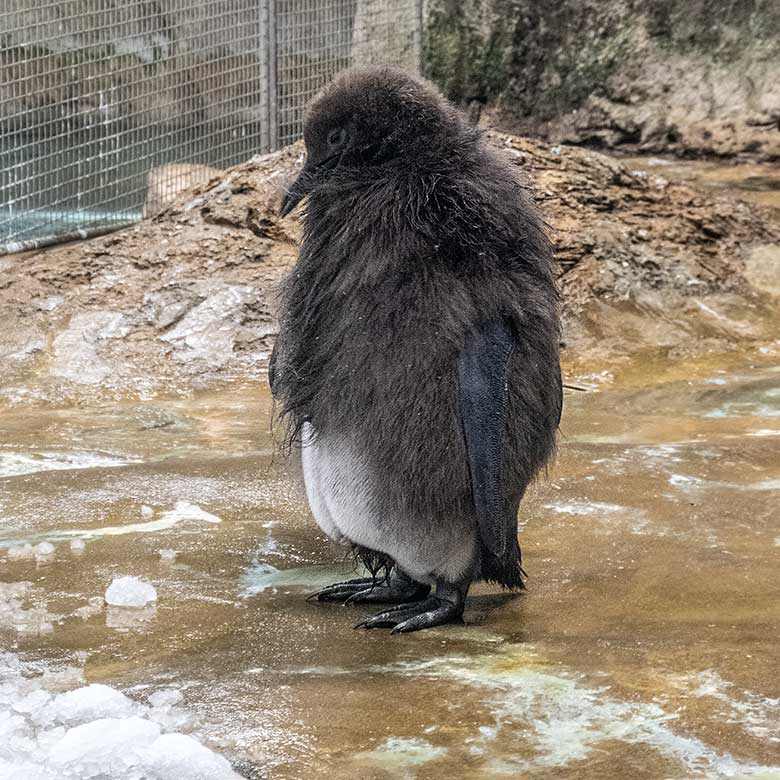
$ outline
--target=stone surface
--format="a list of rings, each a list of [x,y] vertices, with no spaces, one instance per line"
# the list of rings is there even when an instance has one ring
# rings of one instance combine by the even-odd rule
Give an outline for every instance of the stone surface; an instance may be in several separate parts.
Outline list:
[[[32,371],[36,395],[56,399],[68,394],[109,396],[144,395],[166,388],[186,389],[233,377],[258,378],[264,370],[277,328],[273,305],[278,282],[294,262],[300,233],[299,212],[281,221],[277,215],[281,193],[303,163],[302,145],[295,145],[275,154],[257,157],[180,194],[164,212],[133,227],[108,236],[2,259],[0,274],[0,351],[9,356],[0,389],[9,398],[28,398]],[[599,153],[492,132],[488,135],[532,182],[554,238],[566,313],[569,319],[596,301],[653,300],[653,306],[678,308],[691,298],[726,292],[759,295],[742,271],[754,248],[778,241],[778,228],[768,209],[735,200],[715,198]]]
[[[754,287],[780,299],[780,248],[775,244],[769,245],[760,245],[754,248],[748,255],[745,262],[745,276]]]
[[[194,186],[204,184],[213,178],[221,177],[225,173],[218,169],[204,165],[182,164],[173,163],[156,167],[150,171],[147,177],[147,190],[143,208],[143,217],[152,217],[160,211],[179,194]]]
[[[648,4],[625,0],[568,0],[547,4],[526,0],[430,0],[426,60],[428,72],[456,101],[486,105],[493,120],[504,129],[538,134],[554,142],[636,146],[644,150],[723,155],[753,154],[766,158],[780,158],[780,7],[775,3],[735,3],[730,0],[668,0]]]

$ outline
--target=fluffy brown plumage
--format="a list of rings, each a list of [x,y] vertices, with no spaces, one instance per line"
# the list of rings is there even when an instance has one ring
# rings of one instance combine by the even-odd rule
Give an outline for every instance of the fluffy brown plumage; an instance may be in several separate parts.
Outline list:
[[[306,420],[319,441],[346,440],[370,474],[379,552],[392,556],[397,544],[381,549],[381,539],[422,532],[430,538],[450,533],[456,521],[478,527],[464,426],[458,362],[485,323],[505,322],[514,339],[505,384],[506,417],[500,432],[502,447],[496,462],[506,550],[498,556],[481,540],[465,579],[483,578],[511,588],[522,586],[516,512],[526,487],[553,454],[561,407],[558,300],[551,247],[539,214],[513,166],[430,85],[393,68],[365,68],[343,72],[313,103],[306,122],[307,167],[288,195],[284,210],[308,195],[300,258],[283,287],[281,329],[272,362],[272,388],[291,441],[299,441]]]

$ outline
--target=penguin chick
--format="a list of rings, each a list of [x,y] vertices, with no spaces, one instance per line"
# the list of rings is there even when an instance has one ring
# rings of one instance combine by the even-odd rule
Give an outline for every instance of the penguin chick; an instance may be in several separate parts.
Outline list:
[[[553,454],[562,401],[559,355],[559,313],[551,247],[532,199],[510,165],[432,86],[392,67],[371,67],[344,71],[312,102],[305,124],[306,163],[282,200],[282,217],[306,197],[303,240],[298,261],[281,290],[281,326],[268,374],[291,443],[300,444],[307,497],[316,522],[326,534],[391,563],[390,575],[379,583],[374,576],[338,584],[317,593],[317,599],[398,604],[357,625],[406,632],[461,620],[470,583],[483,579],[513,590],[523,587],[516,514],[525,489]]]

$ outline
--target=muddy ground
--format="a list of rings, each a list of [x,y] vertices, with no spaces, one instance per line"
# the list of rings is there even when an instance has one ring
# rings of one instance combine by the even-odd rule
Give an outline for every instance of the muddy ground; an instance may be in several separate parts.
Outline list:
[[[351,630],[376,607],[307,604],[307,593],[353,574],[342,549],[330,546],[313,525],[295,462],[279,458],[270,423],[272,402],[263,372],[274,335],[273,290],[294,259],[300,223],[275,217],[280,192],[301,161],[300,146],[246,163],[181,196],[167,211],[131,229],[92,241],[0,260],[0,650],[0,778],[158,777],[162,780],[290,780],[349,777],[371,780],[489,780],[519,776],[542,780],[780,780],[780,707],[777,495],[780,488],[780,328],[778,169],[680,167],[667,160],[617,160],[584,150],[552,147],[494,134],[533,181],[556,241],[566,315],[564,362],[570,383],[588,392],[567,392],[557,461],[529,492],[519,515],[529,591],[513,596],[479,584],[470,593],[464,625],[397,637]],[[103,601],[119,576],[142,578],[157,600],[136,610]]]
[[[163,388],[183,390],[237,377],[256,377],[263,369],[277,329],[274,313],[274,287],[294,261],[301,226],[297,215],[281,221],[277,215],[279,196],[302,162],[303,148],[299,145],[254,159],[183,193],[168,209],[132,228],[93,240],[0,259],[0,358],[4,365],[2,392],[9,400],[101,395],[147,395]],[[698,346],[750,335],[750,326],[719,313],[736,301],[760,308],[770,305],[779,252],[772,246],[780,237],[780,224],[773,209],[702,192],[650,170],[591,151],[489,132],[490,140],[502,148],[530,180],[549,224],[560,266],[560,276],[571,361],[588,361],[591,350],[604,347],[606,328],[614,351],[629,334],[634,341],[691,348],[690,326],[680,327],[673,319],[695,314]]]

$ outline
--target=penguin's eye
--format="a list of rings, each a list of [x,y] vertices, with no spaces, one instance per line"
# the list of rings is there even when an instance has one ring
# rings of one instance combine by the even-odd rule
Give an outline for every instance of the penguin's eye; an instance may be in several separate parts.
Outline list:
[[[345,145],[348,139],[348,132],[343,128],[335,128],[328,133],[327,142],[330,147],[337,147]]]

